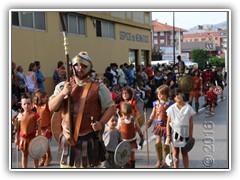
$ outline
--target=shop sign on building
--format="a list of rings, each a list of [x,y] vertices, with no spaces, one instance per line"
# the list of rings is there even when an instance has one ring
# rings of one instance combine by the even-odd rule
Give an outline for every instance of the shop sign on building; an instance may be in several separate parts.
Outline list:
[[[149,43],[149,39],[148,35],[135,34],[127,32],[121,31],[119,32],[120,36],[120,40],[125,40],[139,42]]]

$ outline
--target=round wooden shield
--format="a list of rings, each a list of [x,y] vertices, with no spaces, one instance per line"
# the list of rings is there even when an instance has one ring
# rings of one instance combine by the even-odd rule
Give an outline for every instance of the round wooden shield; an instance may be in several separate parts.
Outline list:
[[[213,91],[216,95],[222,94],[222,88],[220,86],[216,86]]]
[[[51,129],[54,137],[57,142],[59,143],[59,139],[60,135],[62,132],[62,125],[61,127],[62,118],[61,116],[62,110],[60,110],[58,111],[53,113],[51,120]]]
[[[123,166],[129,161],[131,153],[131,147],[130,143],[126,141],[122,141],[117,147],[114,154],[114,160],[117,165],[121,167]]]
[[[34,138],[30,141],[28,151],[29,149],[29,154],[33,159],[37,160],[44,156],[46,153],[48,149],[49,143],[48,139],[44,136],[42,135],[40,135]]]
[[[194,86],[194,80],[192,76],[190,75],[185,75],[180,79],[179,86],[183,93],[189,94],[192,90]]]

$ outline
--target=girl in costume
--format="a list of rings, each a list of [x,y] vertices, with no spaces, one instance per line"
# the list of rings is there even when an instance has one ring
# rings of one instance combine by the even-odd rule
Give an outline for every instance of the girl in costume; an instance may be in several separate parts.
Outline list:
[[[198,114],[199,106],[199,97],[201,96],[202,82],[201,78],[200,77],[200,72],[197,70],[195,70],[194,73],[194,85],[193,89],[190,94],[189,101],[189,103],[192,107],[192,102],[194,97],[195,99],[195,110]]]
[[[38,114],[39,114],[41,119],[40,122],[40,126],[41,130],[40,135],[42,135],[48,138],[49,139],[51,139],[52,136],[50,123],[51,121],[51,113],[48,106],[48,97],[47,92],[41,89],[38,89],[35,93],[34,95],[33,102]],[[51,149],[50,151],[50,146],[48,146],[48,149],[46,154],[42,157],[40,163],[39,161],[39,166],[48,166],[52,160]]]
[[[164,155],[163,157],[162,148],[162,137],[164,137],[164,143],[166,139],[166,133],[167,115],[166,111],[174,102],[169,101],[168,96],[169,98],[169,88],[168,86],[164,84],[157,88],[157,91],[156,89],[158,100],[153,102],[153,107],[152,112],[148,121],[145,128],[148,129],[151,125],[154,120],[155,125],[154,126],[153,133],[155,134],[156,138],[155,148],[157,156],[157,162],[155,166],[155,168],[166,167],[166,165],[164,162],[164,160],[166,156],[169,152],[169,146],[165,144],[163,145]]]
[[[126,87],[122,89],[122,93],[121,98],[122,98],[121,102],[117,105],[118,111],[118,113],[121,117],[122,113],[121,115],[122,111],[121,110],[121,105],[123,102],[127,102],[131,104],[132,108],[132,116],[135,116],[136,117],[138,121],[138,125],[141,126],[144,122],[145,121],[141,118],[143,117],[141,114],[139,106],[137,102],[134,97],[134,94],[131,88],[130,87]]]

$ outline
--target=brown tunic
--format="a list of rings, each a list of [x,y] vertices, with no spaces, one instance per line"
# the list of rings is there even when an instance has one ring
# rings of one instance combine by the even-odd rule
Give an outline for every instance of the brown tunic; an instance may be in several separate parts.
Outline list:
[[[25,115],[23,115],[21,120],[20,121],[20,141],[18,147],[23,151],[28,151],[28,147],[31,140],[35,137],[36,133],[37,125],[37,120],[39,117],[40,116],[36,113],[34,112],[30,112]]]
[[[138,147],[136,142],[136,138],[134,137],[136,137],[135,126],[135,121],[134,123],[135,119],[133,118],[131,118],[131,122],[128,124],[125,123],[123,118],[121,118],[121,124],[120,129],[121,135],[123,140],[129,141],[130,145],[131,143],[131,148],[133,149],[137,149]]]
[[[62,154],[61,162],[61,166],[67,166],[65,167],[73,166],[78,168],[81,167],[93,167],[99,165],[100,161],[99,144],[100,146],[99,140],[96,136],[96,132],[92,128],[91,123],[94,121],[100,121],[102,113],[100,99],[98,91],[99,87],[99,83],[87,82],[88,83],[92,83],[90,88],[87,94],[84,107],[82,119],[78,135],[78,139],[74,148],[74,164],[69,163],[70,161],[69,145],[65,136],[65,134],[60,137],[60,149],[63,149]],[[70,95],[72,106],[70,114],[73,115],[73,129],[77,121],[77,118],[79,114],[79,107],[82,100],[82,95],[86,86],[79,86],[72,82],[71,81],[73,89]],[[69,128],[69,120],[68,111],[67,100],[65,100],[62,115],[62,127],[68,130]]]
[[[93,130],[91,124],[91,118],[95,121],[99,121],[101,117],[102,113],[101,112],[101,106],[98,92],[99,84],[95,83],[92,83],[92,85],[87,95],[85,103],[84,111],[80,128],[79,132],[79,136],[82,136],[87,134],[93,132]],[[77,119],[79,107],[81,100],[81,98],[84,88],[83,86],[73,85],[73,88],[71,94],[72,111],[71,113],[73,116],[73,125],[75,125]],[[62,115],[62,126],[66,128],[67,129],[69,129],[68,108],[67,104],[67,100],[65,100],[64,105],[65,103],[64,109]]]

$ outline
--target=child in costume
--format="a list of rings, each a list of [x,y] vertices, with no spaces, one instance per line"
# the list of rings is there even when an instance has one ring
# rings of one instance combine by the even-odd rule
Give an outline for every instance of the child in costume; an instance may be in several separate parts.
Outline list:
[[[38,113],[32,111],[31,108],[31,100],[29,95],[23,94],[21,97],[21,106],[23,111],[20,113],[19,113],[17,117],[18,123],[17,131],[15,135],[15,143],[22,152],[22,168],[27,168],[28,162],[28,157],[29,153],[28,150],[29,144],[33,138],[37,136],[39,131],[37,131],[38,127],[38,125],[37,125],[40,119],[40,117],[38,114]],[[38,160],[34,160],[34,168],[38,168]]]
[[[121,102],[117,105],[118,110],[118,114],[121,116],[122,116],[121,105],[123,102],[127,102],[131,104],[132,108],[132,116],[136,117],[138,121],[138,123],[140,126],[145,122],[142,119],[142,117],[139,106],[136,100],[135,99],[133,91],[130,87],[126,87],[122,89],[122,93],[121,98],[122,98]]]
[[[132,106],[131,104],[127,102],[123,102],[121,105],[121,117],[120,130],[123,141],[127,141],[130,143],[131,147],[131,156],[129,161],[125,166],[125,168],[135,168],[135,151],[138,147],[137,143],[136,142],[137,137],[136,136],[136,131],[137,131],[140,137],[140,141],[139,146],[142,146],[144,141],[143,134],[136,118],[132,116]]]
[[[48,138],[49,139],[51,139],[52,136],[50,123],[51,121],[51,113],[48,106],[48,97],[47,92],[41,89],[38,89],[35,93],[34,95],[33,102],[38,114],[39,114],[41,119],[40,122],[40,126],[41,130],[40,135],[42,135]],[[52,160],[51,149],[50,151],[50,146],[48,146],[48,149],[46,154],[42,157],[40,163],[39,161],[39,166],[43,166],[44,165],[45,167],[49,165]]]
[[[177,161],[173,164],[175,169],[179,167],[179,156],[180,148],[182,149],[181,150],[183,162],[184,167],[187,168],[189,167],[189,163],[188,152],[185,151],[183,147],[185,146],[187,141],[193,137],[193,116],[195,112],[191,106],[183,101],[183,95],[182,91],[178,88],[174,90],[174,99],[176,103],[174,104],[166,110],[168,118],[167,123],[167,144],[171,144],[173,152],[173,159],[177,158]]]
[[[215,105],[217,100],[217,96],[216,95],[213,91],[214,90],[214,86],[210,86],[209,90],[206,92],[206,96],[210,106],[210,111],[209,115],[214,115],[215,109]]]
[[[105,129],[104,133],[103,134],[103,140],[106,147],[107,151],[109,155],[108,159],[102,163],[101,167],[106,168],[120,168],[114,161],[114,154],[115,150],[118,145],[122,140],[121,136],[121,132],[116,128],[118,124],[118,115],[116,112],[108,122],[107,125],[108,125]]]
[[[155,148],[157,156],[157,162],[155,166],[155,168],[166,167],[166,165],[164,162],[164,160],[166,156],[169,152],[169,146],[165,144],[163,145],[164,155],[163,157],[162,148],[162,137],[164,137],[164,143],[166,139],[166,133],[167,115],[166,111],[174,102],[169,101],[168,96],[169,98],[169,88],[168,86],[164,84],[157,88],[156,93],[157,91],[157,94],[158,100],[153,102],[153,107],[152,112],[148,121],[145,128],[148,129],[151,125],[154,120],[155,123],[153,133],[155,134],[156,138]]]
[[[202,79],[200,77],[200,72],[197,70],[195,70],[194,73],[194,78],[193,76],[194,81],[194,85],[193,90],[190,92],[189,103],[192,107],[193,98],[195,98],[195,109],[196,113],[198,113],[199,107],[199,98],[201,95],[202,83]]]

